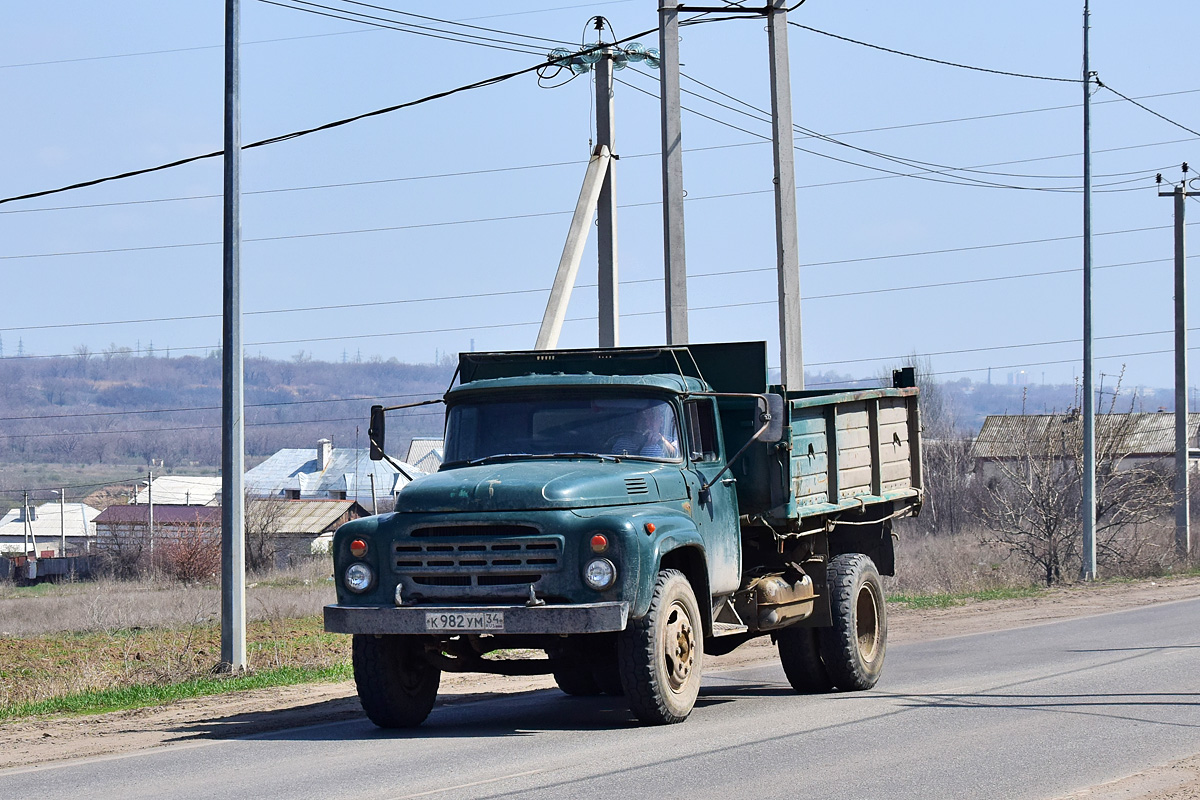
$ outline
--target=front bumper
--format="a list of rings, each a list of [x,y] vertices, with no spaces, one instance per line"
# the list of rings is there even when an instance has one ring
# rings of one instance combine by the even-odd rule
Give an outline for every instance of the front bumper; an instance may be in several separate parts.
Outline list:
[[[582,604],[529,606],[521,605],[456,606],[426,605],[401,607],[389,606],[359,606],[327,605],[324,610],[324,627],[327,632],[357,634],[426,634],[426,612],[476,614],[482,612],[502,612],[504,616],[504,630],[490,630],[485,633],[498,635],[513,634],[576,634],[624,631],[628,617],[629,607],[627,602],[598,602]]]

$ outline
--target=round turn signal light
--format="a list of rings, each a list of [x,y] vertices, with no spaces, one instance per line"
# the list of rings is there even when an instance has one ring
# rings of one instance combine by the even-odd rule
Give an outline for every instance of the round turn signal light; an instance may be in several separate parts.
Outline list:
[[[604,552],[608,546],[608,539],[602,534],[598,533],[591,536],[590,544],[592,551],[598,553]]]
[[[361,558],[367,553],[368,547],[366,542],[361,539],[355,539],[350,544],[349,548],[352,555],[357,558]]]
[[[652,522],[648,522],[644,524],[644,528],[647,534],[652,534],[656,530],[656,526]]]

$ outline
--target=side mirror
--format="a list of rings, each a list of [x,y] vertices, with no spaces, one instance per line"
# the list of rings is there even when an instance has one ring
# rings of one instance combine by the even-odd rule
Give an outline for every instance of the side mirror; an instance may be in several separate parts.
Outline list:
[[[371,461],[381,461],[384,457],[385,429],[385,414],[383,405],[373,405],[371,409],[370,424],[368,431],[369,447],[369,456]]]
[[[776,394],[767,394],[767,414],[769,414],[769,420],[762,420],[768,423],[763,433],[757,438],[760,442],[775,443],[781,441],[784,435],[785,413],[785,402],[783,396]]]

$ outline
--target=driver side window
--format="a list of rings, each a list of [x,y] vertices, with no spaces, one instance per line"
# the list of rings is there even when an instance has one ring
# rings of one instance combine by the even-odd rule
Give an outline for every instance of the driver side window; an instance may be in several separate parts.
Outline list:
[[[697,462],[717,461],[719,454],[714,404],[712,398],[699,398],[685,402],[684,406],[689,454],[692,461]]]

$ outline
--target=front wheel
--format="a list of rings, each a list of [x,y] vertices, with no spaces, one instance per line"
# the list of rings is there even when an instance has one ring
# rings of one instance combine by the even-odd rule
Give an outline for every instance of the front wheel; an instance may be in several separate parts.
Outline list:
[[[703,632],[699,608],[693,591],[686,577],[678,570],[662,570],[658,574],[648,614],[641,619],[632,621],[628,628],[619,634],[617,651],[620,679],[632,711],[642,722],[650,724],[668,724],[681,722],[689,716],[698,695],[703,659]]]
[[[882,671],[886,649],[886,614],[883,590],[879,575],[872,560],[864,554],[846,553],[834,557],[827,566],[827,580],[833,625],[819,630],[818,640],[821,659],[832,683],[841,691],[857,691],[869,689],[876,685]]]
[[[420,725],[432,710],[440,683],[440,671],[425,659],[421,643],[410,637],[390,635],[355,634],[352,641],[352,663],[357,690],[364,712],[374,724],[382,728],[405,728]]]

